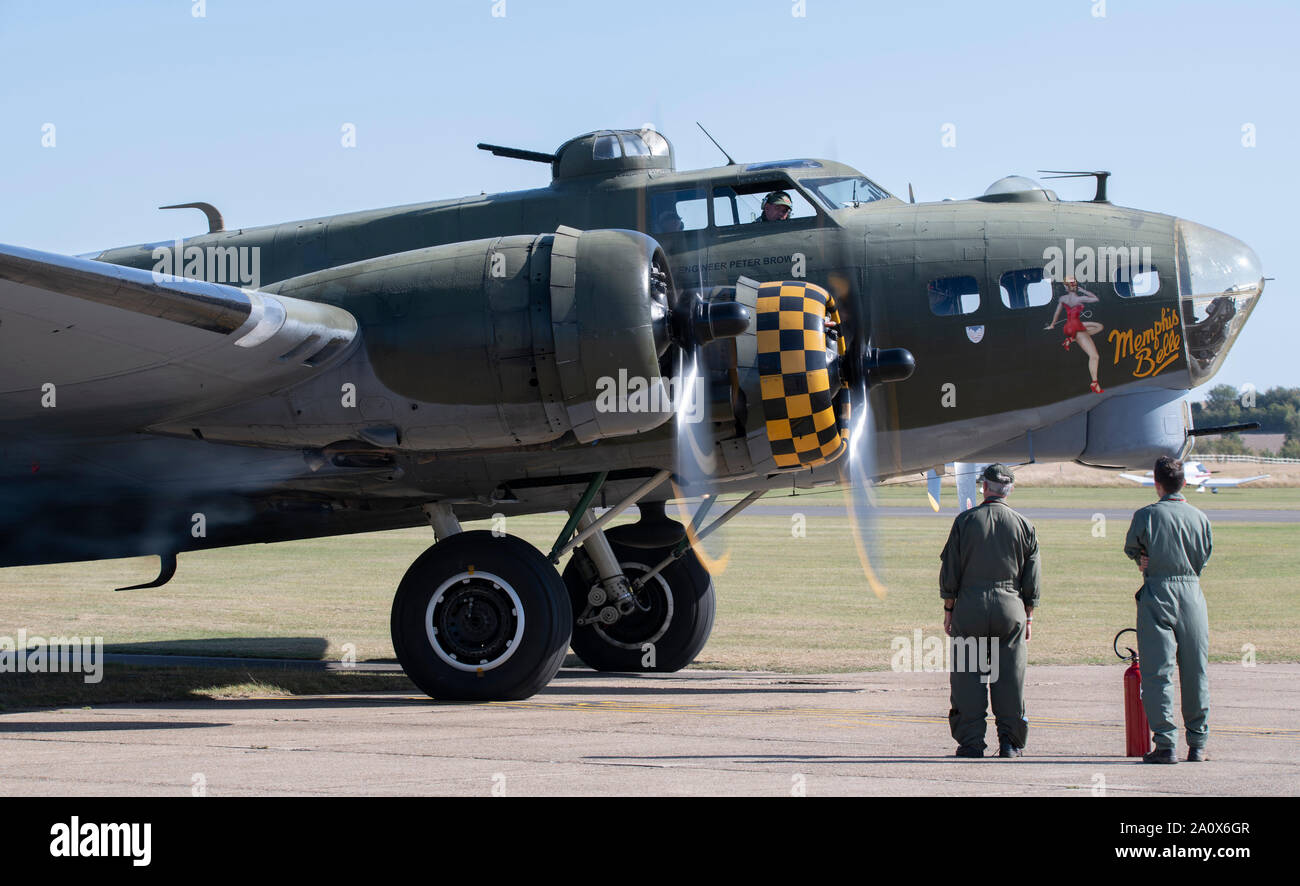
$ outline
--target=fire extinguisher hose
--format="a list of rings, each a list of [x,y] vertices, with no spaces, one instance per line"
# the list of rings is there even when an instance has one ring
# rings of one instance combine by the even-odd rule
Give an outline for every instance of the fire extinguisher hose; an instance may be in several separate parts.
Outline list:
[[[1128,654],[1126,655],[1119,652],[1118,647],[1118,640],[1125,633],[1132,632],[1136,635],[1136,628],[1128,628],[1122,630],[1116,634],[1113,643],[1113,648],[1116,654],[1119,659],[1136,663],[1138,660],[1138,653],[1132,648],[1126,646]]]

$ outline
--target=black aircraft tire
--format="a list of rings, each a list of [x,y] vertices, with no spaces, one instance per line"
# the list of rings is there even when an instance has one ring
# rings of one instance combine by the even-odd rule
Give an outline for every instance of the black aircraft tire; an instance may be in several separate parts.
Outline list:
[[[714,622],[716,599],[710,576],[694,552],[690,552],[667,567],[643,589],[641,599],[651,611],[624,617],[611,627],[597,624],[574,627],[571,643],[574,653],[587,665],[598,671],[643,671],[674,672],[691,663],[707,643]],[[670,547],[656,549],[634,548],[620,541],[620,537],[636,530],[633,524],[608,529],[606,535],[617,558],[629,579],[634,580],[669,555]],[[589,588],[574,555],[563,574],[575,617],[586,609]],[[653,658],[645,646],[646,642],[653,644]],[[667,611],[671,598],[671,616]]]
[[[394,652],[409,678],[423,691],[435,699],[465,701],[519,700],[533,695],[555,678],[568,648],[573,619],[566,587],[552,564],[534,547],[514,536],[495,536],[487,530],[456,533],[428,549],[409,567],[394,597],[390,623]]]

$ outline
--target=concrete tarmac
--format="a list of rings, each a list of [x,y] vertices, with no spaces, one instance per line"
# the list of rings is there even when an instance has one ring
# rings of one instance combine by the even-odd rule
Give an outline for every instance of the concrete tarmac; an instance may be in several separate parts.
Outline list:
[[[955,759],[947,725],[947,673],[876,672],[803,676],[747,672],[686,671],[677,674],[609,675],[566,668],[546,690],[526,701],[477,704],[440,703],[399,693],[122,705],[0,714],[0,795],[189,795],[200,783],[209,795],[735,795],[1225,795],[1300,794],[1300,664],[1212,664],[1209,763],[1147,766],[1123,757],[1122,662],[1112,666],[1030,666],[1027,697],[1031,725],[1025,758]]]

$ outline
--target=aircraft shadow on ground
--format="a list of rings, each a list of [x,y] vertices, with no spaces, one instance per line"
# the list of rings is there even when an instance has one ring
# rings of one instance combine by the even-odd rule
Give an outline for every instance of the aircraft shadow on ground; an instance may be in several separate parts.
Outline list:
[[[104,653],[119,654],[272,658],[323,660],[329,646],[329,640],[319,637],[228,637],[224,638],[197,638],[176,640],[107,644],[104,648]]]
[[[723,687],[683,685],[679,681],[669,685],[656,685],[651,678],[671,678],[672,674],[612,674],[606,675],[590,672],[576,675],[595,679],[604,676],[625,680],[631,677],[648,677],[646,684],[631,686],[623,685],[613,688],[597,685],[574,686],[553,681],[534,698],[543,701],[552,696],[605,696],[615,700],[619,697],[644,695],[694,697],[712,695],[732,696],[777,694],[802,695],[853,694],[858,690],[851,686],[794,686],[786,684],[776,684],[768,686]]]
[[[272,695],[280,690],[307,704],[320,704],[319,696],[404,692],[412,695],[418,691],[395,666],[372,670],[360,662],[355,670],[339,661],[325,658],[330,643],[322,637],[253,638],[227,637],[112,644],[104,646],[105,662],[100,680],[88,683],[82,674],[69,672],[13,674],[0,681],[0,712],[13,713],[28,710],[90,706],[129,705],[146,708],[179,703],[198,703],[208,707],[242,700],[245,707],[281,702]],[[69,727],[64,723],[34,725],[5,724],[14,730],[59,732]],[[213,693],[227,686],[241,687],[230,698],[213,700]],[[362,697],[351,701],[355,705],[373,704],[375,700]],[[88,720],[85,729],[113,729]],[[172,728],[172,724],[154,724],[136,728]],[[225,723],[187,724],[221,726]]]
[[[642,763],[715,760],[739,763],[808,764],[880,763],[887,764],[950,764],[957,765],[1004,762],[995,755],[979,759],[958,758],[949,753],[931,756],[831,755],[792,755],[784,754],[762,755],[665,755],[643,756],[616,755],[602,756],[583,756],[582,760],[596,762],[609,762]],[[1091,765],[1132,765],[1137,762],[1134,758],[1111,757],[1074,757],[1044,756],[1039,758],[1023,757],[1004,761],[1008,765],[1022,766],[1035,764],[1057,766],[1065,764]]]
[[[100,721],[96,720],[72,721],[58,719],[35,722],[29,721],[10,721],[0,720],[0,734],[82,732],[182,729],[221,727],[232,725],[224,722],[162,722],[152,721],[144,722],[136,720],[126,721]]]

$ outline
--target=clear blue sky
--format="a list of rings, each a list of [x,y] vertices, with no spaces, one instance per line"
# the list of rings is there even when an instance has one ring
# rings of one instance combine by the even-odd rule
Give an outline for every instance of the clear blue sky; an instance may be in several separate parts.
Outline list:
[[[1106,0],[1104,18],[1093,15],[1098,0],[924,3],[805,0],[806,17],[793,17],[794,0],[670,0],[638,4],[598,0],[505,0],[505,17],[493,17],[494,0],[369,0],[207,0],[204,18],[193,17],[194,0],[105,3],[0,1],[0,242],[71,253],[198,232],[199,214],[156,211],[159,204],[208,199],[234,227],[474,193],[545,185],[546,167],[488,156],[472,147],[481,140],[549,151],[581,131],[652,123],[674,141],[679,168],[717,165],[720,156],[693,125],[700,119],[739,161],[821,155],[852,164],[897,194],[913,183],[919,199],[974,196],[1001,175],[1051,168],[1110,168],[1112,201],[1189,218],[1242,238],[1259,253],[1272,283],[1215,383],[1300,386],[1299,347],[1287,321],[1300,279],[1300,250],[1290,238],[1296,228],[1300,10],[1292,1],[1243,3]],[[1090,196],[1089,182],[1068,182],[1058,189],[1066,199]],[[356,124],[357,148],[342,148],[340,127]],[[957,147],[940,146],[943,124],[956,124]],[[55,148],[40,144],[45,123],[55,124]],[[1257,146],[1241,146],[1245,123],[1255,126]]]

